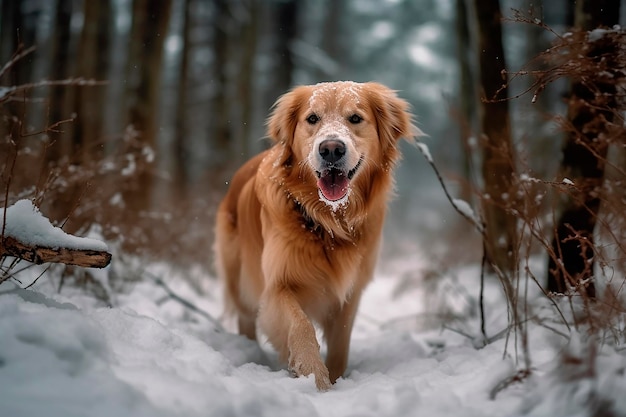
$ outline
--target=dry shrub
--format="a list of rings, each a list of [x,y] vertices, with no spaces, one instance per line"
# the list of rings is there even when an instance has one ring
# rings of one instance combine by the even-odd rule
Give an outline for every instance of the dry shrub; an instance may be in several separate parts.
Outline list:
[[[564,152],[583,151],[588,157],[572,164],[565,155],[566,163],[555,182],[533,177],[532,173],[519,175],[511,194],[518,197],[507,209],[517,217],[522,239],[519,260],[526,260],[526,280],[532,280],[554,304],[566,334],[575,329],[589,336],[610,335],[613,341],[623,343],[622,313],[626,310],[626,297],[623,289],[626,271],[626,249],[625,196],[626,172],[623,168],[626,128],[623,115],[626,110],[626,31],[618,28],[587,31],[575,31],[559,36],[543,23],[517,13],[514,20],[540,26],[556,35],[553,46],[540,54],[523,70],[511,74],[511,80],[524,76],[532,76],[532,83],[526,93],[532,93],[532,102],[550,84],[564,77],[573,84],[568,117],[558,116],[554,118],[567,140]],[[552,275],[556,273],[563,277],[564,285],[562,292],[548,292],[545,277],[534,277],[527,263],[534,249],[539,248],[548,255]],[[578,215],[559,222],[562,214],[574,207]],[[584,262],[579,272],[572,274],[570,262]],[[515,304],[527,309],[527,300],[519,298]],[[560,237],[554,244],[553,237],[558,232]],[[578,253],[572,258],[572,247]],[[532,313],[525,311],[524,318]]]
[[[568,340],[572,334],[616,345],[624,343],[626,300],[626,173],[626,126],[624,122],[626,107],[626,31],[619,28],[600,29],[590,32],[576,31],[560,36],[539,20],[515,13],[514,21],[540,26],[554,34],[554,45],[541,53],[522,70],[508,74],[510,84],[523,77],[531,79],[530,87],[514,99],[527,99],[530,93],[532,103],[551,83],[564,79],[576,85],[570,103],[570,115],[553,117],[562,135],[592,157],[594,162],[575,170],[570,167],[559,173],[556,180],[540,178],[529,169],[519,166],[506,200],[497,204],[517,219],[518,244],[515,249],[520,268],[513,271],[501,271],[484,256],[483,274],[496,276],[502,286],[507,300],[509,329],[505,337],[513,339],[516,353],[521,348],[523,368],[528,373],[532,370],[529,349],[528,323],[535,323],[545,327]],[[591,219],[592,233],[581,233],[575,223],[563,222],[565,233],[560,244],[569,243],[579,251],[578,256],[587,263],[582,274],[571,275],[561,246],[552,243],[565,202],[580,207],[585,215]],[[548,291],[547,276],[535,276],[536,267],[533,262],[537,254],[544,254],[564,277],[565,286],[562,292]],[[472,224],[483,240],[483,254],[494,252],[485,237],[482,216],[469,215],[449,194],[440,176],[440,181],[451,203]],[[473,196],[481,207],[494,201],[486,201],[481,191],[474,191]],[[530,294],[536,293],[536,287],[546,296],[537,302],[530,302]],[[480,301],[484,341],[492,340],[485,330],[483,306]],[[571,118],[582,110],[587,118],[582,122]],[[550,316],[544,315],[546,299],[550,304]],[[590,288],[599,289],[594,295]],[[599,170],[603,175],[593,177]]]
[[[56,284],[60,288],[69,283],[83,287],[110,305],[111,293],[122,288],[117,283],[141,280],[141,270],[132,259],[142,259],[141,265],[145,266],[148,260],[166,261],[181,267],[200,267],[206,270],[210,267],[208,254],[212,238],[212,211],[218,196],[199,185],[185,193],[178,192],[167,175],[156,168],[154,150],[143,142],[141,134],[130,125],[120,134],[100,139],[87,145],[61,143],[65,128],[71,128],[72,120],[34,120],[30,115],[53,104],[46,104],[44,87],[52,86],[89,88],[103,84],[92,80],[72,79],[59,81],[50,81],[0,88],[0,188],[3,197],[0,206],[6,207],[23,198],[32,199],[46,217],[69,233],[83,235],[94,232],[107,241],[114,254],[113,264],[105,280],[79,268],[58,265],[54,275],[61,278]],[[145,186],[141,181],[147,175],[151,177],[152,197],[140,211],[130,206],[128,200]],[[0,69],[0,79],[20,59],[24,58],[32,49],[18,51],[10,63]],[[0,265],[4,275],[11,274],[20,268],[11,259],[2,259]]]

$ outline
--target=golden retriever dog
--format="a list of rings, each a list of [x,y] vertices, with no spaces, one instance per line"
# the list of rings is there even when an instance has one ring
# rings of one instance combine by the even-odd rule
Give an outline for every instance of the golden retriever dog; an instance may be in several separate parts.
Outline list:
[[[255,340],[257,325],[296,376],[314,375],[317,389],[326,391],[346,370],[352,326],[362,292],[373,276],[388,198],[393,188],[392,170],[399,158],[398,139],[412,139],[419,131],[413,126],[407,103],[385,86],[375,83],[333,82],[297,87],[278,99],[268,120],[268,135],[274,142],[271,148],[252,158],[236,172],[217,214],[215,251],[217,271],[224,281],[227,307],[237,315],[239,333]],[[322,360],[314,324],[321,328],[327,344],[326,361]]]

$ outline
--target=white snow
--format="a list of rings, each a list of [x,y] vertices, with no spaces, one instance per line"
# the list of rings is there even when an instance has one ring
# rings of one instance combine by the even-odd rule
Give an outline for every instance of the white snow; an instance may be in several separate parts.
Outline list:
[[[530,175],[526,173],[521,173],[519,176],[519,180],[522,182],[539,183],[543,182],[541,180],[530,176]]]
[[[326,100],[334,98],[338,101],[346,99],[357,104],[359,103],[362,86],[361,84],[351,81],[337,81],[335,82],[321,82],[315,85],[310,98],[309,99],[309,107],[314,110],[319,106],[318,100],[322,99]]]
[[[427,160],[428,162],[432,164],[433,163],[433,159],[431,155],[430,151],[427,145],[422,142],[416,141],[415,143],[420,151]]]
[[[15,91],[15,87],[8,87],[0,86],[0,100],[4,99],[4,98]]]
[[[597,28],[589,32],[588,37],[588,38],[590,42],[594,42],[602,38],[612,31],[608,31],[610,30],[599,28]]]
[[[469,341],[452,332],[441,333],[437,330],[416,331],[406,324],[423,313],[420,291],[394,294],[398,281],[384,275],[366,292],[356,324],[347,374],[327,393],[317,393],[312,377],[295,379],[277,361],[275,353],[265,343],[260,346],[235,334],[214,331],[212,324],[198,315],[194,315],[172,300],[165,302],[165,293],[153,284],[140,283],[131,292],[118,298],[120,305],[112,309],[92,306],[82,298],[56,294],[51,284],[38,284],[38,291],[15,289],[11,283],[0,288],[0,415],[13,416],[192,416],[362,416],[445,415],[492,416],[515,410],[521,403],[521,396],[514,390],[503,393],[496,402],[489,399],[489,391],[515,367],[511,359],[502,359],[503,345],[498,342],[476,351]],[[206,311],[215,313],[221,309],[221,301],[214,295],[200,297],[178,276],[169,282],[177,292]],[[209,294],[221,294],[219,284],[207,277],[204,290]]]
[[[29,245],[50,248],[61,248],[101,251],[108,251],[107,245],[102,241],[94,239],[79,237],[65,233],[62,229],[52,225],[49,220],[40,213],[38,208],[29,200],[24,199],[18,201],[11,206],[6,208],[0,208],[0,234],[4,222],[5,210],[6,212],[6,224],[4,230],[4,235],[15,239],[22,243]]]
[[[562,181],[562,183],[568,185],[573,185],[571,186],[575,185],[573,181],[571,179],[567,178],[563,178]]]
[[[480,218],[476,214],[472,208],[469,203],[464,200],[456,198],[452,198],[452,202],[457,210],[462,213],[465,217],[473,221],[474,225],[481,229],[482,229],[482,222]]]
[[[363,298],[352,337],[348,371],[326,394],[317,392],[312,378],[293,378],[264,340],[260,345],[218,327],[208,316],[218,317],[222,309],[221,285],[209,275],[176,272],[166,265],[147,265],[151,277],[159,276],[176,294],[206,313],[200,314],[169,297],[165,289],[147,276],[116,296],[114,308],[105,307],[76,288],[66,287],[60,295],[57,290],[60,277],[50,274],[38,280],[33,290],[24,290],[7,281],[0,288],[0,417],[159,416],[286,416],[293,417],[388,416],[571,416],[601,415],[603,403],[622,411],[626,408],[626,361],[607,344],[599,347],[593,371],[584,373],[586,352],[592,344],[574,332],[567,346],[563,337],[533,322],[545,319],[553,329],[559,326],[549,302],[530,290],[528,332],[533,374],[523,381],[501,384],[522,366],[513,335],[506,341],[507,311],[500,283],[488,279],[485,294],[487,336],[503,335],[483,348],[476,308],[480,268],[476,265],[459,268],[448,266],[434,270],[430,257],[419,253],[410,258],[384,261]],[[573,361],[564,364],[555,359],[564,347]],[[529,265],[539,277],[544,262],[540,260]],[[29,277],[20,277],[22,285],[28,285]],[[25,271],[35,277],[38,271]]]

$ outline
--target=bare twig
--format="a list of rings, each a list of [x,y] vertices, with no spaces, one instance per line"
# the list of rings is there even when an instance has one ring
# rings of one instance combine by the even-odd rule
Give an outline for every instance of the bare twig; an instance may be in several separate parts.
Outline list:
[[[512,375],[508,376],[497,384],[490,392],[489,396],[491,400],[495,400],[498,393],[505,389],[511,385],[518,382],[522,382],[532,374],[531,369],[521,369]]]
[[[36,50],[35,45],[25,49],[21,45],[12,57],[0,70],[0,78],[13,66],[19,61]]]
[[[88,180],[84,187],[79,196],[76,200],[71,209],[62,223],[60,227],[63,228],[67,222],[71,217],[80,204],[83,198],[87,192],[90,187],[91,184]]]
[[[464,210],[459,205],[459,201],[451,196],[442,176],[425,144],[418,142],[418,148],[429,164],[432,168],[443,190],[446,197],[455,211],[468,221],[481,235],[484,235],[484,222],[472,217]]]
[[[51,265],[51,264],[47,266],[46,267],[30,284],[25,287],[25,289],[28,289],[35,285],[38,280],[50,269]]]
[[[82,77],[75,78],[71,78],[62,80],[44,80],[37,82],[8,87],[3,87],[0,91],[0,103],[11,99],[17,93],[40,87],[61,86],[100,86],[107,85],[109,81],[103,81],[91,79],[86,79]]]
[[[480,280],[479,303],[480,316],[481,326],[481,332],[485,340],[488,340],[486,329],[485,311],[484,304],[484,299],[485,277],[485,270],[487,262],[487,253],[485,247],[485,240],[483,240],[483,254],[481,264]]]
[[[212,315],[198,307],[196,305],[175,293],[161,278],[154,274],[148,271],[143,271],[143,274],[147,275],[152,281],[163,289],[167,294],[170,298],[176,301],[185,307],[201,315],[207,319],[213,325],[216,332],[224,332],[225,330],[219,321],[212,316]]]
[[[15,166],[17,158],[17,144],[13,143],[15,151],[12,156],[11,161],[11,166],[7,174],[7,183],[5,188],[3,214],[3,219],[1,231],[0,236],[0,245],[4,240],[6,228],[7,215],[7,211],[9,199],[9,192]]]

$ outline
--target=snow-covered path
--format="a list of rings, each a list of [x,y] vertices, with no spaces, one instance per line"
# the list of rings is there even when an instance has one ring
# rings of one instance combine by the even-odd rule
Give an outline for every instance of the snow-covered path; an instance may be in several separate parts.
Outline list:
[[[380,323],[420,310],[415,294],[390,300],[392,288],[389,278],[375,281],[366,295],[355,331],[348,372],[328,393],[317,393],[312,379],[294,379],[277,363],[272,351],[231,333],[215,332],[209,322],[172,301],[158,302],[164,295],[156,285],[148,283],[138,284],[133,291],[117,300],[122,307],[111,308],[95,307],[86,297],[45,294],[47,285],[40,285],[40,292],[20,290],[5,283],[0,293],[0,416],[157,416],[162,415],[209,416],[344,416],[457,415],[502,415],[516,408],[520,400],[518,395],[503,394],[496,402],[489,400],[489,391],[513,368],[510,360],[502,360],[502,345],[497,343],[480,350],[474,349],[468,341],[456,335],[381,328]],[[177,290],[208,311],[219,311],[219,299],[213,296],[201,298],[180,281]]]
[[[515,371],[514,360],[503,357],[505,338],[476,350],[468,338],[418,320],[426,304],[419,286],[398,292],[398,280],[386,275],[376,279],[366,293],[354,331],[348,371],[328,393],[318,393],[311,378],[294,379],[278,362],[270,347],[254,343],[229,332],[217,332],[206,318],[167,298],[162,288],[150,282],[137,283],[131,292],[117,297],[115,308],[98,307],[94,300],[78,292],[67,291],[60,295],[52,291],[53,285],[42,280],[37,291],[23,290],[6,283],[0,289],[0,416],[45,416],[49,417],[96,416],[325,416],[511,416],[529,408],[528,399],[533,383],[513,384],[499,393],[494,401],[489,394],[498,383]],[[178,277],[167,282],[175,291],[205,311],[217,315],[221,308],[218,284],[208,278],[204,296],[200,296]],[[555,353],[549,340],[536,332],[533,346],[538,375],[543,375]],[[532,411],[530,415],[552,415],[555,408],[549,405],[541,413]]]

